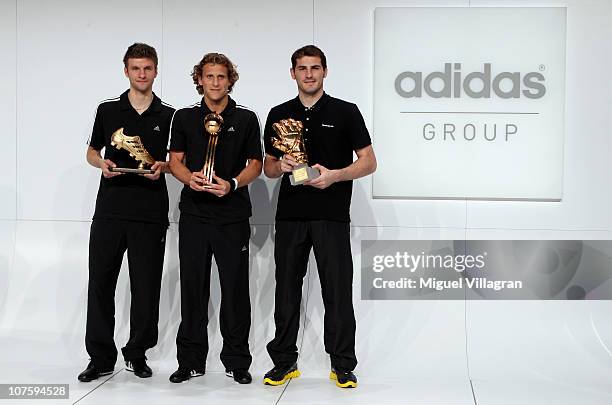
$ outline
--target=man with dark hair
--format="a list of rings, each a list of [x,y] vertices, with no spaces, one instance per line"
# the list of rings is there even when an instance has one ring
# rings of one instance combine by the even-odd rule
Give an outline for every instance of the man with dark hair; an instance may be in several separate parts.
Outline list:
[[[158,57],[155,49],[149,45],[142,43],[133,43],[127,50],[124,56],[123,61],[125,68],[128,68],[128,59],[150,59],[153,63],[156,70],[158,66]]]
[[[251,205],[247,185],[260,175],[262,166],[261,134],[257,116],[247,108],[237,104],[229,95],[238,77],[235,67],[224,54],[209,53],[193,68],[192,77],[198,93],[204,95],[200,102],[177,111],[172,121],[170,151],[170,168],[173,175],[184,184],[180,199],[179,244],[181,298],[181,321],[176,339],[178,368],[170,377],[170,382],[179,383],[204,374],[208,349],[208,307],[212,256],[217,263],[221,290],[220,328],[223,339],[223,348],[220,356],[227,375],[240,384],[248,384],[253,380],[248,370],[252,361],[248,340],[251,316],[249,290],[249,249]],[[205,123],[214,123],[211,127],[204,128]],[[207,169],[214,169],[209,178]],[[215,160],[211,168],[211,156]]]
[[[167,172],[166,151],[173,108],[159,99],[151,90],[157,73],[157,55],[155,49],[146,44],[136,43],[128,48],[124,58],[124,72],[131,86],[119,97],[103,101],[98,106],[87,153],[87,162],[102,171],[89,240],[89,276],[85,346],[91,358],[89,365],[77,378],[86,383],[113,372],[118,353],[114,341],[115,288],[124,254],[127,250],[131,291],[130,332],[129,340],[122,350],[127,369],[140,378],[151,377],[152,371],[146,363],[145,351],[157,344],[160,290],[165,246],[165,237],[168,224],[168,198],[165,178],[162,172]],[[120,132],[130,139],[137,136],[154,161],[150,168],[155,172],[148,174],[130,174],[112,170],[118,167],[135,168],[139,163],[129,155],[138,155],[128,147],[122,148],[112,136]],[[105,148],[104,159],[100,153]]]
[[[323,70],[327,70],[327,63],[325,55],[321,49],[313,45],[307,45],[301,48],[300,48],[293,53],[291,57],[292,69],[296,69],[298,59],[300,59],[305,56],[314,57],[318,57],[320,60],[320,64]]]
[[[270,178],[282,177],[276,213],[275,255],[276,273],[275,312],[274,316],[276,328],[274,339],[266,346],[275,367],[264,376],[264,384],[275,385],[284,384],[286,380],[300,376],[297,366],[298,353],[296,343],[298,333],[303,279],[306,274],[309,254],[313,248],[320,280],[325,310],[324,321],[324,346],[331,359],[331,377],[341,388],[356,387],[357,381],[353,371],[357,363],[355,352],[355,321],[352,299],[352,282],[353,270],[350,243],[349,213],[353,180],[375,172],[376,160],[369,134],[361,114],[356,105],[327,95],[322,88],[327,72],[325,53],[312,44],[296,50],[291,58],[292,65],[290,72],[298,87],[298,97],[272,108],[267,119],[264,132],[266,157],[263,171]],[[320,172],[320,176],[295,187],[290,184],[289,175],[298,164],[293,157],[274,148],[272,138],[276,136],[273,128],[290,119],[300,121],[303,126],[303,140],[309,164]],[[353,162],[353,151],[358,158]]]

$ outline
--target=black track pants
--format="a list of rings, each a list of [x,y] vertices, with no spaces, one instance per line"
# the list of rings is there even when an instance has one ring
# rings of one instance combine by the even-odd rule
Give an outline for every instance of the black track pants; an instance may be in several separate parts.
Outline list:
[[[165,245],[166,225],[133,221],[96,219],[91,224],[89,247],[89,274],[86,337],[86,348],[94,364],[102,370],[113,369],[117,358],[117,350],[114,340],[115,308],[115,291],[123,256],[127,249],[131,296],[130,317],[130,337],[122,352],[126,361],[145,357],[145,351],[156,345],[158,336],[159,304]]]
[[[303,279],[306,274],[309,253],[313,247],[319,275],[325,311],[324,320],[324,343],[326,352],[330,354],[332,366],[337,369],[349,371],[354,369],[357,363],[355,352],[355,333],[356,327],[352,299],[352,284],[353,270],[350,243],[350,232],[349,223],[330,221],[276,221],[275,245],[276,281],[274,320],[276,327],[275,337],[266,347],[275,365],[295,363],[298,357],[296,342],[299,328],[300,312]]]
[[[248,221],[231,224],[217,225],[202,223],[192,219],[184,220],[182,216],[179,226],[179,244],[181,303],[181,320],[176,341],[177,345],[177,359],[180,367],[192,369],[205,367],[209,347],[207,330],[208,320],[208,304],[210,293],[211,260],[214,254],[218,269],[221,291],[220,318],[220,329],[223,340],[223,346],[220,357],[222,362],[227,370],[248,369],[252,359],[250,354],[248,340],[251,321],[251,313],[249,291],[249,249],[250,227]]]

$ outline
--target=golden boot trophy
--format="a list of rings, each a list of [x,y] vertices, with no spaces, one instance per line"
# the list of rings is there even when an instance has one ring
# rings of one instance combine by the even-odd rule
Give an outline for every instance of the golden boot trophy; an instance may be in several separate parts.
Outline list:
[[[319,171],[309,166],[308,165],[308,159],[303,138],[303,131],[304,127],[301,121],[290,118],[273,124],[272,126],[278,137],[272,137],[272,145],[280,151],[293,157],[298,164],[292,171],[292,173],[289,177],[292,185],[299,185],[308,180],[312,180],[320,176]]]
[[[128,136],[123,133],[123,128],[118,128],[113,134],[111,138],[111,145],[114,146],[118,149],[123,149],[129,152],[130,156],[139,162],[138,168],[127,168],[119,167],[109,168],[110,171],[127,173],[146,174],[152,174],[156,172],[144,166],[151,166],[155,163],[155,159],[151,156],[145,148],[139,136]]]

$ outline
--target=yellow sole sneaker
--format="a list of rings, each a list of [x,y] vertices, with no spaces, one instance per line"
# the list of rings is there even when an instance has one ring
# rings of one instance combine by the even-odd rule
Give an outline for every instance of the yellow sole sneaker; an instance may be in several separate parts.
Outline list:
[[[336,381],[336,386],[340,387],[341,388],[356,388],[357,386],[357,382],[355,381],[350,381],[350,380],[344,383],[340,383],[338,380],[336,373],[333,371],[331,371],[329,377],[332,380]]]
[[[282,380],[273,380],[269,378],[264,378],[263,382],[265,385],[269,385],[276,386],[284,384],[286,381],[291,379],[298,378],[301,374],[299,370],[295,370],[293,371],[288,373],[283,376]]]

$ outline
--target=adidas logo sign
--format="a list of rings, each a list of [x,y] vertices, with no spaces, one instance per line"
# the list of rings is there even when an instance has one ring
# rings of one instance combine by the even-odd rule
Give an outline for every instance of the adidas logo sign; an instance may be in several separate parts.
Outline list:
[[[232,126],[228,128],[227,132],[235,132],[235,130],[233,126]]]
[[[159,126],[155,126],[153,129],[153,131],[158,131],[159,132],[160,131],[160,127]]]
[[[248,246],[244,245],[241,250],[241,252],[243,252],[247,251],[247,247]]]

